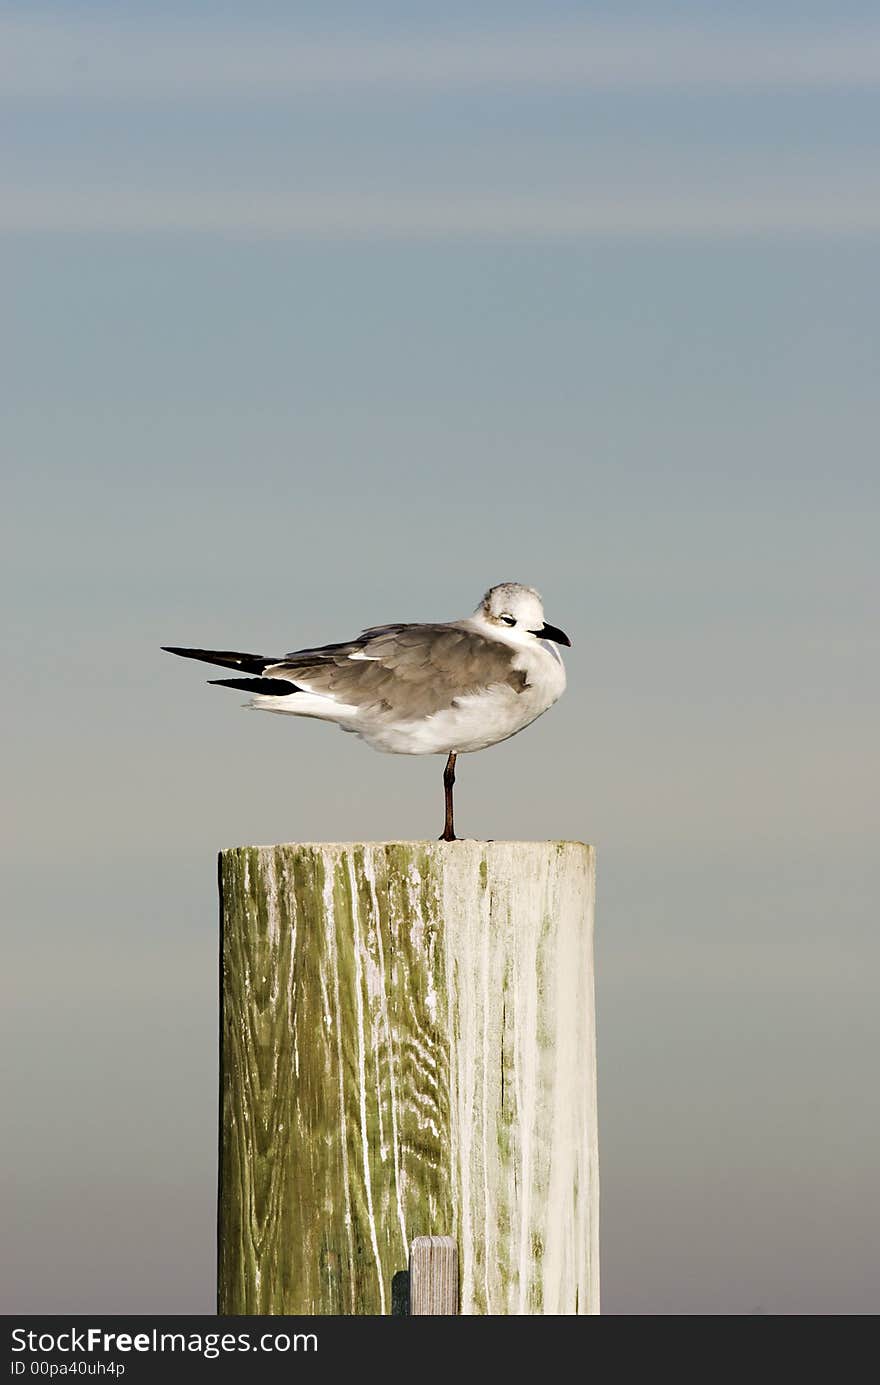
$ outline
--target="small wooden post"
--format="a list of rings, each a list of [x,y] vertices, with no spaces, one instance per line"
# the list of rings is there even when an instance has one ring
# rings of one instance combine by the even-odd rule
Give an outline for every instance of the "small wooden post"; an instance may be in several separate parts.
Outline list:
[[[454,1238],[446,1236],[428,1236],[414,1238],[410,1251],[409,1274],[409,1315],[456,1315],[458,1311],[458,1254]]]
[[[581,1314],[598,1312],[598,1192],[592,942],[594,866],[592,849],[576,842],[307,844],[234,848],[221,853],[221,1097],[218,1297],[221,1314],[382,1314],[392,1312],[392,1282],[406,1268],[412,1239],[451,1235],[459,1254],[459,1306],[463,1314]]]

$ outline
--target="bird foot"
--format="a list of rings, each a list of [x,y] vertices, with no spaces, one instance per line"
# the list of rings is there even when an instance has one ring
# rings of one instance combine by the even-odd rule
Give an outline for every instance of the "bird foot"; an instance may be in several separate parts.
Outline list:
[[[438,839],[439,841],[450,842],[460,840],[451,832],[444,831]]]

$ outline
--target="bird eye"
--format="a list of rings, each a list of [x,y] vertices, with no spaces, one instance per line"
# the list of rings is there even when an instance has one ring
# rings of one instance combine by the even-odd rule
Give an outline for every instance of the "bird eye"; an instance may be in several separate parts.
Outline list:
[[[510,615],[506,614],[500,616],[500,618],[503,622],[509,626],[512,626],[516,624],[516,619]]]

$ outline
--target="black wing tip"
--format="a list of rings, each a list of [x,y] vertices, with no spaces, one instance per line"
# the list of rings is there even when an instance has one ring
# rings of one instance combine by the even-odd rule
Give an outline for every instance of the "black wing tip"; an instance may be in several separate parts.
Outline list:
[[[205,651],[200,649],[189,647],[164,646],[160,647],[163,652],[168,652],[178,656],[202,659],[211,654],[211,651]]]
[[[197,648],[170,646],[162,646],[162,651],[186,658],[233,669],[242,673],[260,676],[268,665],[277,662],[277,659],[242,652],[210,650]]]
[[[211,685],[228,687],[255,694],[270,696],[287,696],[302,691],[298,686],[285,679],[278,679],[254,677],[249,678],[216,679],[206,680]]]

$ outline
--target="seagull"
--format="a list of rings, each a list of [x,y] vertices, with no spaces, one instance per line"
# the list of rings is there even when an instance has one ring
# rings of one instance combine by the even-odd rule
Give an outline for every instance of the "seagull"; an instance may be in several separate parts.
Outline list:
[[[164,646],[166,652],[230,669],[247,676],[208,680],[213,684],[251,693],[250,709],[330,721],[382,752],[413,755],[442,754],[448,756],[444,772],[445,819],[440,841],[455,842],[453,800],[456,756],[481,750],[521,732],[560,699],[567,681],[559,646],[572,644],[565,632],[545,622],[542,600],[537,590],[508,581],[490,588],[471,617],[444,623],[394,623],[367,628],[354,640],[295,651],[280,657]]]

